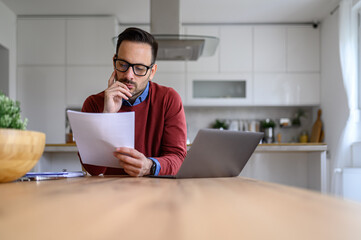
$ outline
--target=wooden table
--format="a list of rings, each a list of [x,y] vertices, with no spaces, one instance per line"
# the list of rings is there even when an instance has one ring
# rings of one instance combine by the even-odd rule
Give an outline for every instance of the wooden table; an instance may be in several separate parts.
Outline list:
[[[166,179],[119,177],[86,177],[82,178],[33,182],[17,182],[0,184],[0,239],[168,239],[225,239],[361,239],[361,204],[356,203],[305,190],[243,178],[184,179],[180,180]]]

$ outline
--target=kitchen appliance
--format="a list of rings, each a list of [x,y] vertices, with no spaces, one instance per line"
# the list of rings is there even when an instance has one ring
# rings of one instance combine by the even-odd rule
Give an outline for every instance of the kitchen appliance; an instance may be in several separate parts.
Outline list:
[[[275,126],[276,126],[274,121],[268,118],[263,121],[261,121],[261,127],[264,133],[264,142],[267,143],[273,143],[275,140],[274,134],[274,130]]]
[[[270,127],[269,128],[265,128],[264,131],[264,135],[265,133],[264,137],[265,143],[273,143],[274,141],[274,128]]]
[[[180,0],[151,0],[151,32],[159,44],[158,49],[158,53],[157,60],[196,60],[202,56],[211,56],[215,53],[219,40],[217,37],[209,36],[187,35],[181,35],[181,23]]]

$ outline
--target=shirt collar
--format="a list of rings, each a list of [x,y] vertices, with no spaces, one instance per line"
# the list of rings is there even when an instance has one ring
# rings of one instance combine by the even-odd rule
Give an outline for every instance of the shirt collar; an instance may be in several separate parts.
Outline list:
[[[139,104],[144,101],[147,97],[149,93],[149,80],[145,89],[140,96],[137,97],[133,104],[132,104],[128,101],[124,99],[123,100],[123,104],[124,104],[128,106],[135,106]]]

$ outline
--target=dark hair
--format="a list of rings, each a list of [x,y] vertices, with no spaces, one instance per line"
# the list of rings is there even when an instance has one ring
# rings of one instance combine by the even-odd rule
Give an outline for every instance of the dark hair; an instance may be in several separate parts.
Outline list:
[[[146,43],[150,45],[152,49],[152,64],[155,63],[157,55],[158,49],[158,44],[154,37],[149,33],[141,29],[133,27],[125,29],[122,33],[121,32],[118,36],[117,44],[116,49],[116,53],[118,56],[118,50],[121,43],[121,42],[125,40],[135,42]]]

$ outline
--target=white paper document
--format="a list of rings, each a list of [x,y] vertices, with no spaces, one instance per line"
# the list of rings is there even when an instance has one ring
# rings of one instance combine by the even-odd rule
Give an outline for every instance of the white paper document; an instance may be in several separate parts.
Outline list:
[[[114,113],[87,113],[68,110],[67,113],[79,153],[83,163],[100,166],[120,168],[119,161],[113,155],[113,153],[117,147],[125,147],[134,148],[134,127],[135,117],[134,112]]]

